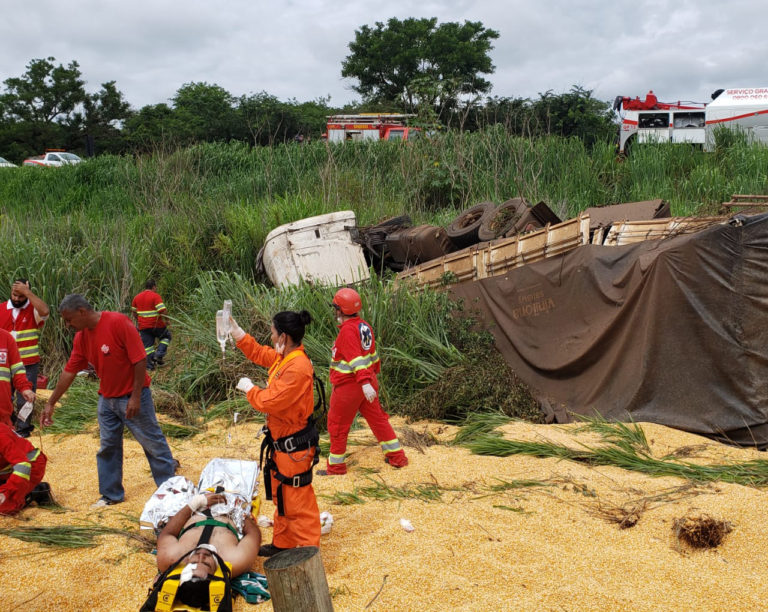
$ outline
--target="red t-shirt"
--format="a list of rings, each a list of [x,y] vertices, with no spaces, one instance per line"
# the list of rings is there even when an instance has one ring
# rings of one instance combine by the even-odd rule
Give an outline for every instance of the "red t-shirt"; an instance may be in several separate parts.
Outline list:
[[[116,312],[102,311],[100,319],[94,329],[84,329],[76,333],[71,355],[64,369],[68,372],[75,373],[86,368],[91,362],[100,380],[99,394],[108,398],[120,397],[131,394],[133,387],[133,365],[145,359],[146,353],[138,332],[127,316]],[[143,387],[148,387],[150,383],[150,376],[146,375]]]
[[[132,305],[132,309],[137,316],[139,329],[158,328],[162,328],[166,327],[166,323],[160,315],[166,312],[166,308],[160,295],[152,290],[144,290],[133,298]]]

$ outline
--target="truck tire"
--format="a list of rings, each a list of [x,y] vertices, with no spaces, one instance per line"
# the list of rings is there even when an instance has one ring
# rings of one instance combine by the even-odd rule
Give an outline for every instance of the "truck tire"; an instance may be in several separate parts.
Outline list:
[[[516,223],[528,208],[528,204],[523,198],[517,197],[506,201],[493,211],[493,212],[481,225],[478,231],[478,238],[480,242],[493,240],[504,235],[515,226]]]
[[[476,205],[462,212],[446,229],[447,234],[457,249],[462,249],[478,242],[478,234],[480,226],[493,214],[496,209],[495,203],[488,201]]]

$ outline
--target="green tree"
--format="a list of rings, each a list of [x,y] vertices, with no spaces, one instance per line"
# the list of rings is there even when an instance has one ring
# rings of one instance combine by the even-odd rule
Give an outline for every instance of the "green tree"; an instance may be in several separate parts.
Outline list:
[[[188,129],[192,134],[195,141],[228,141],[242,136],[242,128],[238,124],[238,120],[235,108],[235,98],[227,91],[218,85],[201,82],[185,83],[177,92],[173,99],[178,121],[186,123]]]
[[[498,32],[486,28],[479,22],[449,22],[438,25],[436,18],[404,19],[390,18],[386,24],[376,21],[374,29],[366,25],[355,31],[355,40],[349,43],[350,53],[342,63],[342,76],[357,79],[358,83],[354,88],[366,101],[401,103],[406,110],[414,110],[417,103],[428,104],[443,108],[451,108],[457,104],[461,94],[476,95],[490,91],[491,83],[480,76],[495,71],[489,56],[493,40],[499,37]],[[435,83],[435,87],[425,87],[425,79]]]
[[[588,145],[614,137],[616,132],[616,127],[610,103],[598,100],[592,97],[592,91],[575,84],[568,93],[554,94],[550,91],[540,94],[540,98],[532,104],[532,115],[537,122],[539,132],[578,137]]]

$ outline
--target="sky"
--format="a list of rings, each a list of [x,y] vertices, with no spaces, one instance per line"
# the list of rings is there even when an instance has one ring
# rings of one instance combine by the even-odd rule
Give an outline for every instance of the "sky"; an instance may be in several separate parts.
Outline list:
[[[193,81],[219,85],[235,96],[266,92],[282,100],[310,101],[329,96],[332,107],[359,100],[352,88],[354,80],[341,78],[341,65],[358,28],[391,18],[436,17],[439,22],[479,21],[500,34],[490,55],[496,71],[490,76],[493,96],[537,98],[542,92],[564,93],[576,84],[592,91],[596,98],[610,102],[617,96],[643,97],[651,88],[661,101],[708,101],[715,88],[768,86],[764,66],[768,51],[768,11],[761,0],[675,0],[578,0],[569,2],[556,0],[422,0],[357,0],[348,3],[325,0],[126,0],[75,0],[71,2],[36,0],[32,2],[3,2],[0,12],[0,81],[23,75],[29,60],[54,56],[57,64],[78,61],[88,92],[99,91],[101,83],[113,80],[134,109],[150,104],[168,103],[180,86]]]

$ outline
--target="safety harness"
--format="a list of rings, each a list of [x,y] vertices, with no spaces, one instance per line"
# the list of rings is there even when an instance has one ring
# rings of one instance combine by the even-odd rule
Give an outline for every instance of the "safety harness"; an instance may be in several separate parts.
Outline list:
[[[267,500],[273,500],[272,485],[270,475],[274,476],[279,483],[275,492],[277,500],[277,508],[279,517],[285,515],[284,501],[282,489],[283,485],[298,488],[310,485],[313,479],[313,468],[319,461],[319,434],[315,424],[314,416],[322,405],[324,411],[326,404],[324,383],[313,374],[314,385],[318,393],[318,399],[314,406],[313,413],[308,419],[306,426],[296,433],[276,439],[274,439],[266,425],[261,429],[264,436],[260,450],[260,465],[263,466],[265,494]],[[307,471],[291,476],[286,476],[279,472],[274,457],[274,452],[291,453],[314,448],[314,455],[312,464]],[[278,367],[270,372],[268,383],[276,376]],[[293,353],[277,365],[282,365],[296,354]]]
[[[218,553],[209,543],[215,524],[204,521],[203,531],[196,547],[183,555],[157,578],[140,612],[170,612],[176,610],[223,612],[232,612],[233,594],[231,584],[231,565],[223,560]],[[181,602],[175,602],[176,596],[180,586],[180,580],[183,569],[181,562],[200,547],[206,548],[215,558],[217,562],[217,568],[214,574],[209,577],[207,588],[208,596],[208,602],[200,603],[199,607]]]

